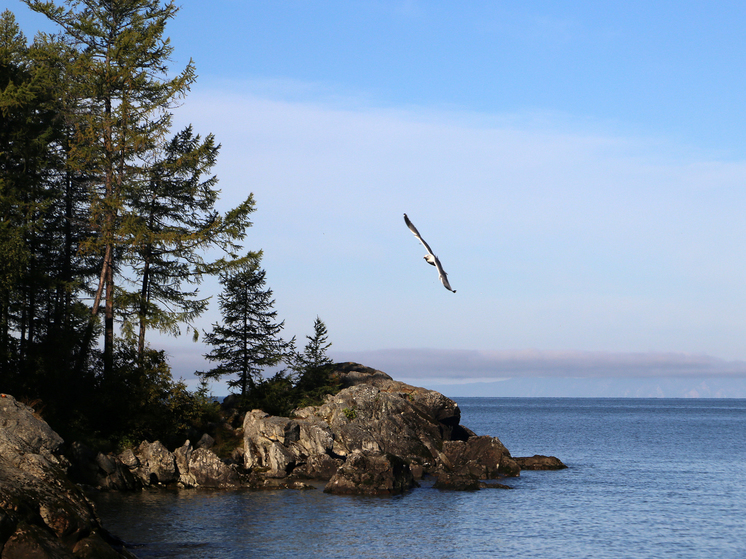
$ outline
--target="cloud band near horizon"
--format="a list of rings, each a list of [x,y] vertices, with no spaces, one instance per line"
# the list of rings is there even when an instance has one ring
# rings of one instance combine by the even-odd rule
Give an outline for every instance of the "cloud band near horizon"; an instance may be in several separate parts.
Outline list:
[[[647,352],[628,353],[616,352],[518,350],[514,351],[449,350],[441,349],[384,349],[367,351],[330,351],[331,356],[338,361],[354,361],[383,371],[396,378],[419,379],[427,378],[453,382],[478,382],[504,380],[517,377],[592,378],[621,378],[683,377],[702,376],[725,377],[746,377],[746,361],[728,361],[702,354]]]

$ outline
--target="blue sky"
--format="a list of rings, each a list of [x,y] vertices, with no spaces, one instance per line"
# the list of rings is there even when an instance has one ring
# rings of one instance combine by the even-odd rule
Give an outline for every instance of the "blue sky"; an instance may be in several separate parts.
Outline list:
[[[305,337],[318,314],[327,323],[336,358],[357,360],[414,383],[464,395],[528,395],[538,379],[550,379],[541,395],[597,395],[600,384],[613,378],[618,395],[661,395],[660,379],[669,395],[746,395],[746,243],[746,71],[746,7],[742,3],[642,2],[274,2],[215,0],[208,3],[188,0],[168,29],[174,46],[174,70],[193,58],[200,77],[175,117],[179,127],[191,122],[198,133],[214,133],[223,146],[217,170],[226,209],[253,191],[258,205],[246,247],[265,250],[264,265],[287,336]],[[176,374],[190,377],[206,348],[185,338],[160,340],[172,354]],[[442,261],[457,294],[445,291],[401,217],[406,212]],[[46,24],[19,2],[13,10],[28,36]],[[203,321],[204,328],[220,317],[213,307]]]

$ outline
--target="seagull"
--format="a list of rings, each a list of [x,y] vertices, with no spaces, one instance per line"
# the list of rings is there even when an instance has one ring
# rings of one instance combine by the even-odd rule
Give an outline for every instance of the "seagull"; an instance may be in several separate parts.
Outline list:
[[[428,263],[436,267],[441,282],[445,288],[456,294],[456,290],[452,289],[448,281],[447,275],[442,266],[439,260],[432,251],[427,243],[423,239],[416,228],[405,213],[404,216],[405,223],[415,236],[422,244],[426,249],[428,253],[424,258]]]

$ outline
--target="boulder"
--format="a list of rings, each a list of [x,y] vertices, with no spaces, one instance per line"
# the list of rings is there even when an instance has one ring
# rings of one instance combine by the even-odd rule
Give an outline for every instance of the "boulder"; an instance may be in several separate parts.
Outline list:
[[[136,463],[136,467],[133,472],[144,486],[158,485],[167,484],[178,481],[175,457],[160,441],[150,442],[144,441],[132,451],[136,459],[134,462],[127,456],[128,463]],[[120,458],[124,462],[124,459]]]
[[[75,549],[87,545],[81,542],[102,541],[100,557],[132,557],[125,550],[112,548],[111,539],[103,529],[93,507],[80,488],[67,477],[68,462],[61,454],[63,440],[29,407],[17,401],[10,395],[0,394],[0,548],[3,558],[35,558],[46,559],[75,557]]]
[[[552,456],[535,455],[531,457],[517,457],[513,459],[522,470],[555,470],[564,469],[568,467],[557,458]]]
[[[495,479],[505,476],[518,476],[521,470],[511,457],[509,452],[497,437],[481,436],[475,436],[463,441],[443,441],[443,453],[449,461],[445,466],[446,470],[454,471],[463,475],[471,475],[479,479]]]
[[[188,464],[189,475],[194,477],[195,482],[195,486],[203,487],[222,488],[226,488],[235,487],[241,484],[241,479],[236,469],[222,461],[216,454],[209,450],[204,448],[198,448],[191,453]]]
[[[203,448],[208,450],[212,448],[215,443],[215,439],[205,432],[195,446],[198,448]]]
[[[480,489],[480,482],[478,476],[468,473],[458,472],[460,473],[448,472],[441,472],[438,476],[436,481],[433,486],[434,488],[439,489],[465,491],[474,491]]]
[[[293,419],[268,415],[260,410],[255,410],[246,414],[243,426],[244,442],[243,455],[245,469],[263,473],[266,477],[281,478],[287,476],[291,471],[300,476],[319,479],[329,479],[339,465],[330,454],[334,443],[334,437],[328,424],[319,418]]]
[[[114,490],[131,491],[141,487],[128,466],[117,456],[93,451],[81,442],[76,442],[71,445],[66,454],[71,463],[71,467],[69,471],[70,476],[75,482],[92,487],[98,490]]]
[[[408,465],[400,458],[392,454],[373,453],[355,449],[326,485],[324,492],[336,494],[381,495],[399,494],[419,486],[413,477]]]

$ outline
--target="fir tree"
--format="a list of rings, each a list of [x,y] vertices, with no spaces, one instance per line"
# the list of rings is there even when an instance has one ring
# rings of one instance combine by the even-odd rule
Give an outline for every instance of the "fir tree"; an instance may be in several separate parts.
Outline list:
[[[279,335],[284,326],[284,321],[276,322],[277,313],[273,308],[272,290],[265,287],[265,271],[259,268],[259,257],[238,269],[222,273],[220,279],[224,289],[218,298],[222,316],[222,324],[214,324],[212,331],[205,334],[205,342],[214,348],[204,357],[219,364],[210,371],[197,373],[205,379],[219,379],[223,377],[232,377],[227,384],[232,388],[237,388],[242,397],[249,395],[262,381],[262,373],[265,368],[277,365],[285,359],[291,342],[285,342]]]
[[[289,357],[290,368],[293,372],[295,378],[294,395],[295,405],[300,406],[320,404],[325,394],[334,393],[339,389],[338,384],[331,376],[333,369],[333,360],[325,354],[332,343],[328,341],[328,334],[326,326],[322,320],[317,316],[314,323],[314,336],[306,336],[308,341],[302,353],[292,350]]]

